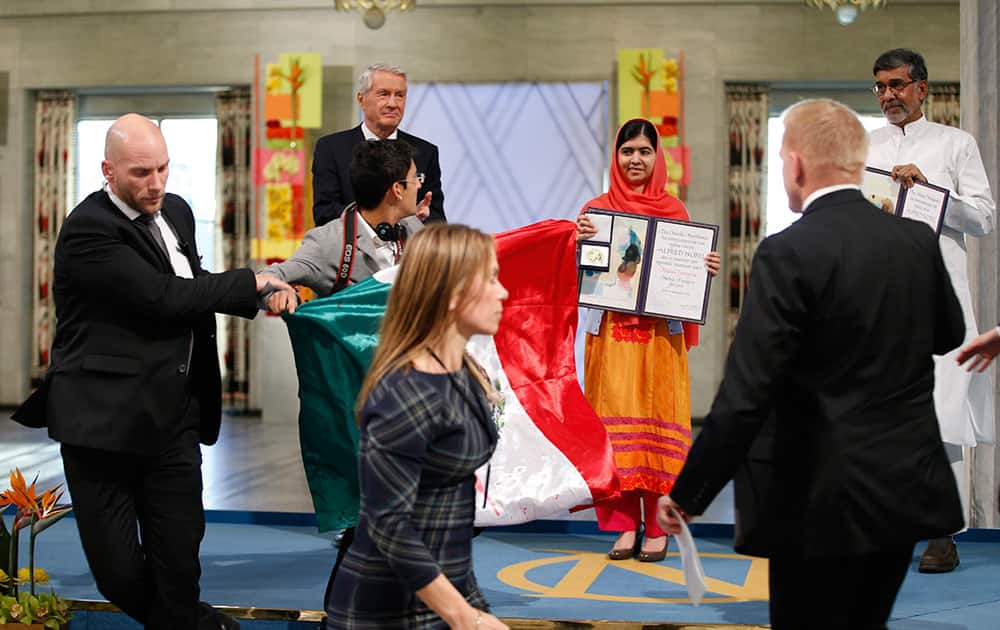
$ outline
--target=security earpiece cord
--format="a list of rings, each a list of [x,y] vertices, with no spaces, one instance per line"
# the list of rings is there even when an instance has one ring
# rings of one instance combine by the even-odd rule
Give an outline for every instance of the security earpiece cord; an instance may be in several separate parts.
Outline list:
[[[463,400],[478,417],[483,410],[483,404],[476,404],[468,398],[464,390],[460,385],[452,373],[432,349],[428,348],[429,353],[445,371],[445,373],[454,388]],[[487,507],[488,490],[490,478],[491,465],[488,461],[484,484],[484,492],[483,509]],[[492,422],[492,418],[481,416],[478,419],[483,420],[487,423]]]

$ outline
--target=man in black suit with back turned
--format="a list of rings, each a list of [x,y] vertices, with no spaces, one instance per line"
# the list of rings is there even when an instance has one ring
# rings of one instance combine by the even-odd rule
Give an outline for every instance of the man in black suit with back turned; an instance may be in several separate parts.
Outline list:
[[[769,502],[761,508],[769,520],[771,623],[775,630],[813,628],[883,629],[911,561],[916,541],[955,532],[964,522],[957,488],[938,430],[933,399],[934,356],[960,345],[964,332],[963,317],[933,231],[924,224],[888,215],[865,200],[859,189],[867,151],[867,134],[853,111],[831,100],[800,102],[787,111],[781,152],[784,181],[791,208],[804,214],[794,225],[762,241],[754,258],[747,300],[739,319],[720,390],[671,493],[659,501],[658,520],[669,533],[678,533],[681,519],[702,513],[743,461],[762,424],[774,410],[773,476]]]
[[[239,627],[236,621],[199,601],[199,548],[204,532],[200,442],[213,445],[220,431],[221,389],[215,334],[215,312],[254,317],[258,294],[273,288],[291,292],[291,287],[271,276],[256,275],[247,268],[213,274],[203,271],[195,245],[192,209],[180,197],[164,192],[169,166],[166,144],[156,124],[134,113],[119,118],[108,131],[102,169],[108,185],[81,202],[66,218],[56,244],[53,288],[57,319],[51,366],[44,383],[14,417],[29,426],[47,426],[51,437],[60,442],[65,474],[84,550],[101,594],[147,628],[198,629]]]
[[[419,204],[417,216],[428,221],[445,221],[438,150],[435,145],[398,129],[404,114],[407,91],[406,73],[398,65],[372,64],[359,76],[359,90],[356,97],[364,115],[364,121],[356,127],[321,137],[316,143],[312,169],[314,202],[313,211],[316,227],[340,217],[346,206],[355,200],[350,178],[349,169],[354,147],[365,140],[396,139],[404,140],[414,148],[414,161],[418,171],[424,178],[418,193]]]

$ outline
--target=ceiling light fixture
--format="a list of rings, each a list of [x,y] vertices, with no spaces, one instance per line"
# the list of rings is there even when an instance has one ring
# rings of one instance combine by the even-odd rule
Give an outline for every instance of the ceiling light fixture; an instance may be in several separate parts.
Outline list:
[[[392,11],[409,11],[416,7],[416,0],[334,0],[336,10],[351,11],[358,10],[363,13],[363,20],[366,26],[372,29],[382,28],[386,20],[386,14]]]
[[[888,0],[805,0],[805,4],[810,7],[820,9],[829,8],[835,12],[838,23],[844,26],[852,24],[857,17],[859,10],[882,8],[886,6]]]

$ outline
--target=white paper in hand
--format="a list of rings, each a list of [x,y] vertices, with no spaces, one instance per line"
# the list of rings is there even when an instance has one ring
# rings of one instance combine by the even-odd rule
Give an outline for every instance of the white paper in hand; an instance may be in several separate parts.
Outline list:
[[[686,523],[672,506],[671,511],[681,524],[681,533],[675,536],[679,547],[683,571],[689,596],[694,606],[699,606],[706,589],[705,578],[703,570],[693,538]]]

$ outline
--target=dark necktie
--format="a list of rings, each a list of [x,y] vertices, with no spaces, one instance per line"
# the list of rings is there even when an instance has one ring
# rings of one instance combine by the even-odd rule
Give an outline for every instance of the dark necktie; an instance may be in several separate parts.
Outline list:
[[[169,264],[173,269],[173,264],[161,231],[155,221],[155,214],[142,213],[134,220],[140,225],[145,227],[149,232],[153,239],[166,257]],[[182,373],[189,372],[193,350],[194,334],[192,330],[189,339],[189,346],[187,358],[187,362],[177,369]]]
[[[155,215],[152,214],[142,213],[136,219],[139,224],[144,226],[148,231],[156,243],[167,258],[168,262],[170,259],[170,255],[160,230],[155,221]]]

